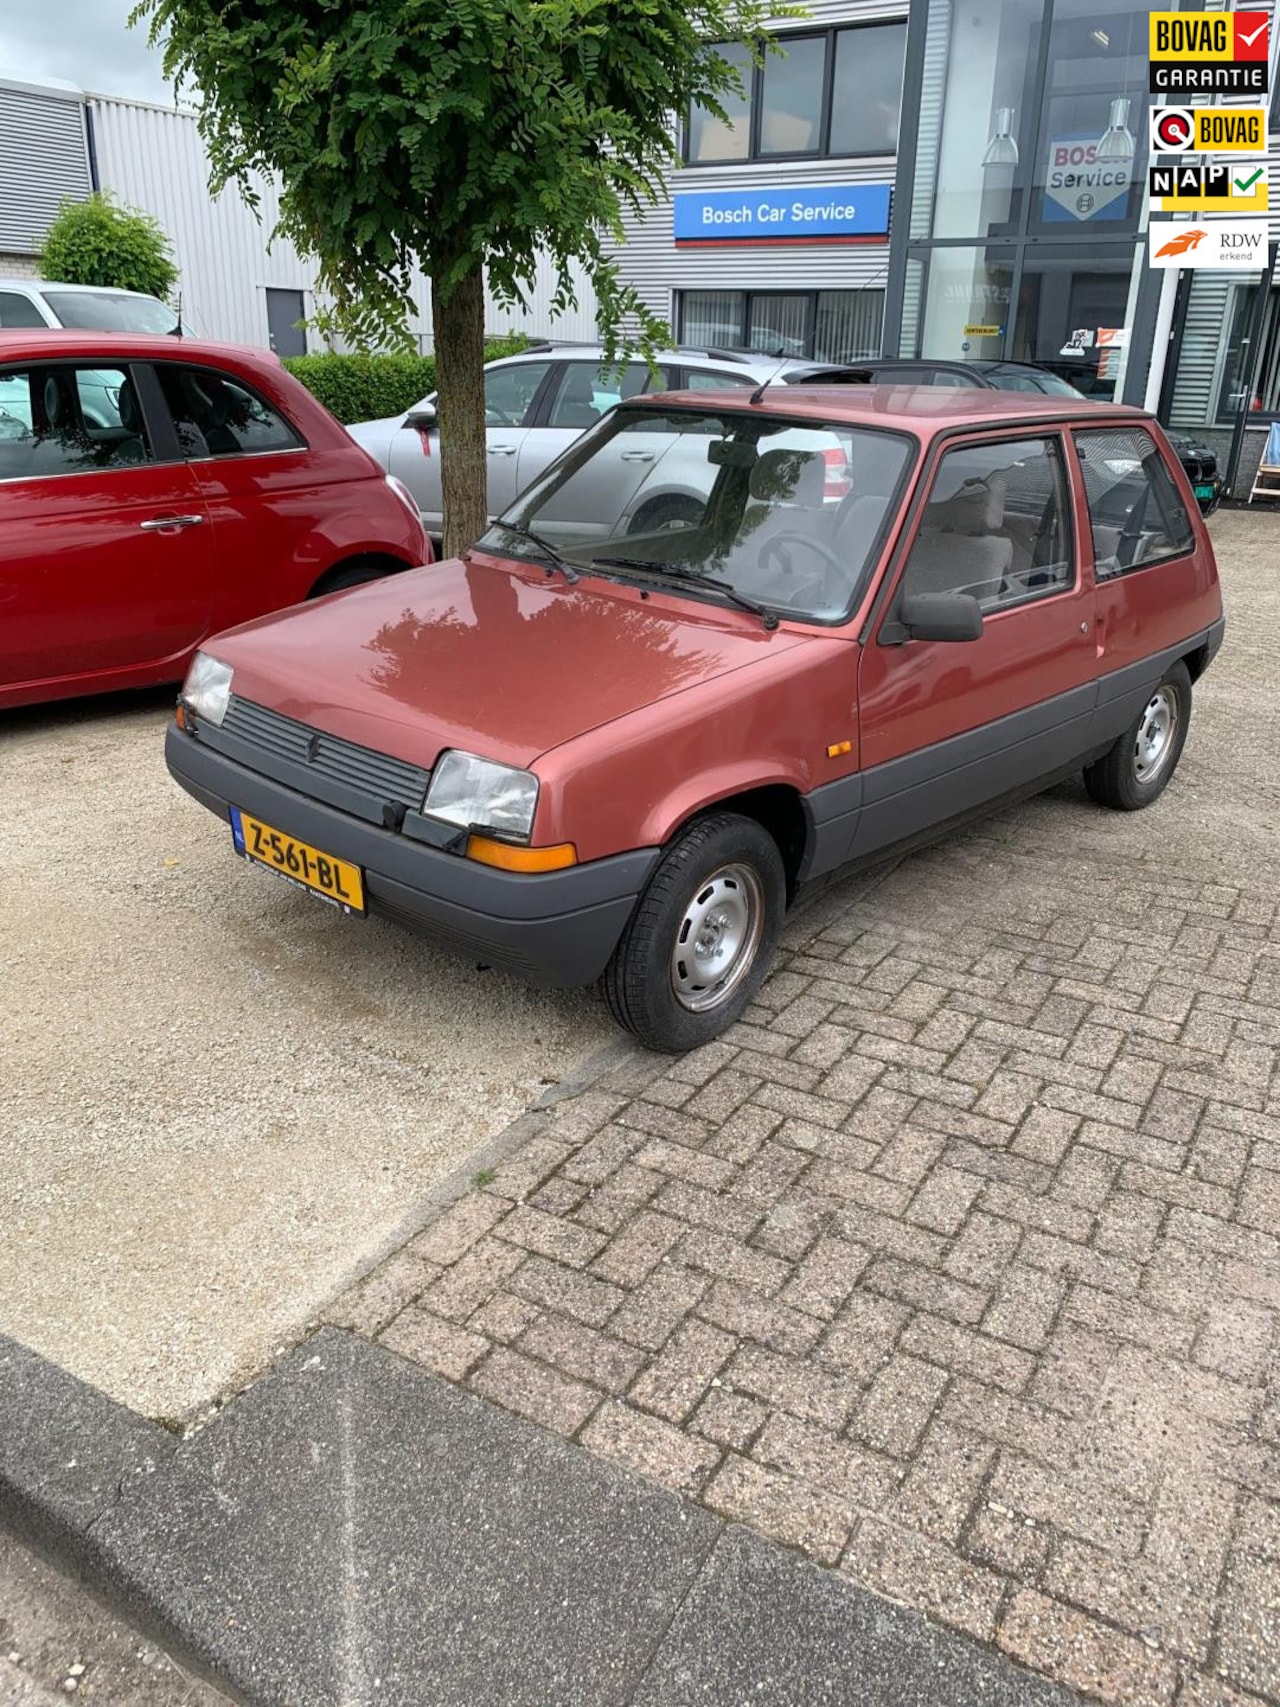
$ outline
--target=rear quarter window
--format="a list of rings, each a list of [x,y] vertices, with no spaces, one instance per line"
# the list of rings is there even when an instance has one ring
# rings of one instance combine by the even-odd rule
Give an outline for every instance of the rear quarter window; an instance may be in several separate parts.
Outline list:
[[[1188,553],[1196,540],[1190,518],[1161,451],[1152,435],[1142,428],[1118,427],[1077,431],[1073,436],[1086,491],[1097,578],[1106,579]]]
[[[156,370],[184,457],[190,460],[218,459],[305,448],[305,441],[284,416],[239,378],[211,367],[159,362]]]

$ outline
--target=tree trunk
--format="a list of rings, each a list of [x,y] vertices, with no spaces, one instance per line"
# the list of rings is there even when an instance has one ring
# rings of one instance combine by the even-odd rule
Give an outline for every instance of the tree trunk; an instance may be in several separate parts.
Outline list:
[[[484,391],[484,285],[482,269],[476,264],[445,294],[433,285],[432,299],[443,498],[443,547],[446,558],[466,551],[488,527],[487,468]]]

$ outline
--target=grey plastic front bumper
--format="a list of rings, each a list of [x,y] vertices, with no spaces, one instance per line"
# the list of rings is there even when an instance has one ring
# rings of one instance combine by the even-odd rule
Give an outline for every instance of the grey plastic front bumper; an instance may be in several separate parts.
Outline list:
[[[472,957],[550,986],[569,987],[591,983],[603,972],[633,908],[661,853],[657,848],[641,849],[547,874],[512,874],[447,853],[349,816],[242,766],[171,725],[166,738],[165,760],[174,779],[199,802],[226,820],[232,804],[278,829],[362,867],[370,910]]]

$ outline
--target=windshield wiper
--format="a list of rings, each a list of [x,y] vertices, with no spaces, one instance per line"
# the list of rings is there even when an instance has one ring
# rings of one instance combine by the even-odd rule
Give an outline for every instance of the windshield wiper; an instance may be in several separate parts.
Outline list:
[[[580,578],[580,571],[560,555],[558,551],[539,535],[521,525],[500,521],[495,525],[503,530],[526,540],[533,545],[549,559],[564,575],[566,582],[575,584]]]
[[[705,575],[695,570],[651,559],[602,556],[592,558],[592,564],[623,569],[632,569],[645,573],[663,576],[691,584],[713,588],[722,593],[731,603],[760,617],[766,630],[771,631],[777,628],[779,619],[776,613],[748,596],[741,593],[728,581]]]

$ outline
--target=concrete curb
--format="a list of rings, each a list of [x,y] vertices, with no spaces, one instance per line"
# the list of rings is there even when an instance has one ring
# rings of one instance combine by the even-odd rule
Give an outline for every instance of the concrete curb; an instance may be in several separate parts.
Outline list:
[[[0,1521],[220,1690],[255,1707],[547,1707],[736,1707],[749,1696],[757,1707],[950,1707],[959,1700],[999,1707],[1070,1707],[1075,1698],[963,1637],[944,1630],[445,1382],[356,1336],[327,1327],[296,1349],[198,1434],[181,1442],[9,1341],[0,1341]]]

